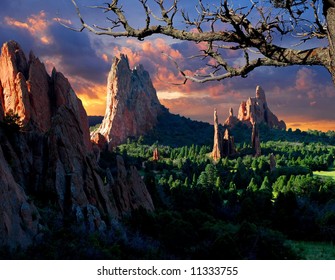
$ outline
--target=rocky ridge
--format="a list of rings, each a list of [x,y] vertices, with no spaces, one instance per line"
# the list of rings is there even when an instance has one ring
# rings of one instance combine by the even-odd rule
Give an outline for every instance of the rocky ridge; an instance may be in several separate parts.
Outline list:
[[[121,54],[120,58],[115,57],[113,61],[111,69],[108,76],[107,89],[107,101],[105,115],[102,123],[98,129],[92,133],[91,138],[94,143],[101,147],[108,145],[109,149],[126,141],[128,137],[136,137],[144,134],[153,128],[157,122],[157,116],[162,112],[163,108],[158,99],[150,78],[149,73],[140,65],[131,70],[127,56]]]
[[[264,90],[260,86],[256,86],[256,97],[250,97],[245,101],[241,102],[239,108],[237,117],[233,115],[232,108],[229,112],[229,116],[224,123],[227,126],[234,127],[238,122],[242,122],[251,127],[252,127],[254,123],[258,124],[263,123],[267,124],[270,128],[276,128],[286,130],[286,125],[284,121],[279,121],[276,115],[275,116],[269,108],[266,100],[266,96]]]
[[[99,167],[90,142],[87,116],[81,102],[77,97],[67,79],[53,68],[51,76],[46,71],[44,64],[31,53],[28,61],[18,43],[11,41],[4,44],[1,51],[0,62],[0,190],[1,197],[0,214],[0,245],[12,248],[19,246],[24,248],[35,241],[42,233],[48,221],[40,213],[40,209],[47,208],[52,204],[56,215],[57,225],[61,227],[66,225],[66,220],[77,224],[83,231],[103,231],[111,225],[111,220],[128,213],[132,210],[141,207],[150,210],[154,209],[150,195],[135,168],[126,169],[122,158],[118,158],[114,167],[103,170]],[[16,115],[20,121],[21,127],[8,123],[8,119],[15,119]],[[37,202],[39,207],[34,206]]]

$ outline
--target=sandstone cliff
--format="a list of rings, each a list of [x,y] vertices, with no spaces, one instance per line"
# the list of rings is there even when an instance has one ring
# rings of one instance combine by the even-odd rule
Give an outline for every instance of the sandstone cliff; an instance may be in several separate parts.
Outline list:
[[[127,56],[121,55],[120,59],[115,57],[110,71],[108,76],[107,95],[107,100],[105,116],[101,125],[91,136],[92,141],[100,145],[107,143],[110,148],[124,142],[129,137],[134,137],[142,135],[152,129],[157,122],[157,116],[162,110],[162,105],[160,104],[148,73],[141,64],[131,71]],[[105,139],[104,142],[101,138]]]
[[[275,127],[281,129],[286,129],[286,125],[284,121],[279,121],[276,115],[274,115],[268,106],[264,90],[260,86],[256,86],[256,97],[251,97],[246,101],[244,101],[240,104],[238,112],[238,118],[234,117],[231,113],[225,122],[225,125],[229,126],[233,126],[239,121],[240,121],[246,124],[250,127],[252,127],[253,123],[258,123],[256,124],[264,123],[271,127]]]
[[[32,202],[36,201],[42,209],[52,206],[55,212],[58,226],[64,226],[67,221],[77,222],[79,228],[86,231],[105,230],[109,226],[112,219],[119,217],[141,206],[149,210],[154,209],[150,196],[136,169],[131,167],[129,171],[119,162],[116,170],[121,170],[113,182],[111,172],[105,172],[108,179],[105,184],[98,172],[103,173],[94,156],[89,136],[88,122],[85,110],[65,77],[54,69],[49,77],[43,64],[31,53],[28,62],[20,46],[15,42],[11,41],[3,45],[0,60],[0,137],[0,191],[1,195],[0,216],[0,246],[7,245],[12,248],[19,245],[25,247],[33,242],[35,237],[40,235],[41,223],[47,223]],[[13,127],[5,122],[4,115],[17,114],[23,125],[22,131],[17,131],[17,127]],[[127,173],[127,181],[122,175]],[[31,195],[35,200],[28,199]]]

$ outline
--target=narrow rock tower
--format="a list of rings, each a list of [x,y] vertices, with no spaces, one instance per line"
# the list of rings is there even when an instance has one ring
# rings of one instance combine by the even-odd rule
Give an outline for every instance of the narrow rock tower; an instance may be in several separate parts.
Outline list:
[[[214,109],[214,141],[212,153],[212,158],[216,161],[225,156],[229,156],[235,154],[236,152],[235,146],[234,143],[234,137],[230,135],[229,131],[227,128],[223,134],[220,132],[218,118],[216,109]]]
[[[222,156],[222,144],[220,140],[219,124],[218,120],[217,111],[218,110],[214,109],[214,141],[212,153],[212,156],[215,161],[221,158]]]
[[[252,149],[253,147],[255,157],[259,157],[261,154],[260,140],[259,136],[259,132],[257,123],[253,123],[252,132]]]

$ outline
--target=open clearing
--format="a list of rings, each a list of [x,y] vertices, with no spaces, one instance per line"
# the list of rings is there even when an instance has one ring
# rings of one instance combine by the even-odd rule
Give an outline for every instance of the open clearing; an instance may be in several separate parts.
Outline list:
[[[330,169],[327,171],[314,171],[313,174],[321,177],[330,177],[334,179],[335,179],[335,169],[333,168],[331,169]]]

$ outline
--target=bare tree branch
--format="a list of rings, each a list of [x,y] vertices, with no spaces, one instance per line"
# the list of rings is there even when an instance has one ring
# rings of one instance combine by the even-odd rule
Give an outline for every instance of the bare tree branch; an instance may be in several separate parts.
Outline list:
[[[203,1],[199,0],[196,9],[197,17],[192,20],[187,11],[179,8],[179,1],[175,0],[166,8],[166,0],[154,0],[153,2],[161,13],[158,17],[149,6],[147,0],[138,0],[142,7],[145,17],[144,28],[134,28],[130,23],[118,0],[114,0],[105,6],[93,6],[93,8],[100,9],[104,12],[112,14],[112,18],[107,17],[111,25],[106,27],[87,24],[83,18],[75,0],[71,0],[74,6],[81,25],[78,29],[66,25],[66,27],[79,32],[86,30],[98,35],[108,35],[114,37],[133,37],[141,40],[154,34],[160,34],[177,39],[191,41],[196,43],[203,42],[207,44],[207,49],[201,50],[203,58],[211,58],[215,63],[210,65],[213,70],[206,75],[198,75],[190,76],[185,74],[176,61],[169,57],[183,78],[183,84],[188,80],[199,82],[204,82],[224,79],[237,76],[245,77],[254,69],[261,66],[274,66],[279,67],[291,65],[322,65],[331,71],[332,66],[329,47],[317,47],[303,50],[287,47],[282,47],[273,43],[275,37],[295,34],[303,43],[314,38],[325,38],[327,34],[326,22],[321,12],[320,4],[321,0],[274,0],[262,1],[267,4],[260,5],[257,1],[250,0],[249,6],[235,8],[226,0],[222,0],[220,5],[205,5]],[[230,65],[225,55],[225,49],[239,52],[244,58],[244,65]],[[184,28],[176,28],[175,18],[178,13],[183,20]],[[308,11],[313,17],[302,17]],[[152,24],[153,20],[160,24]],[[256,58],[253,50],[257,50]]]

